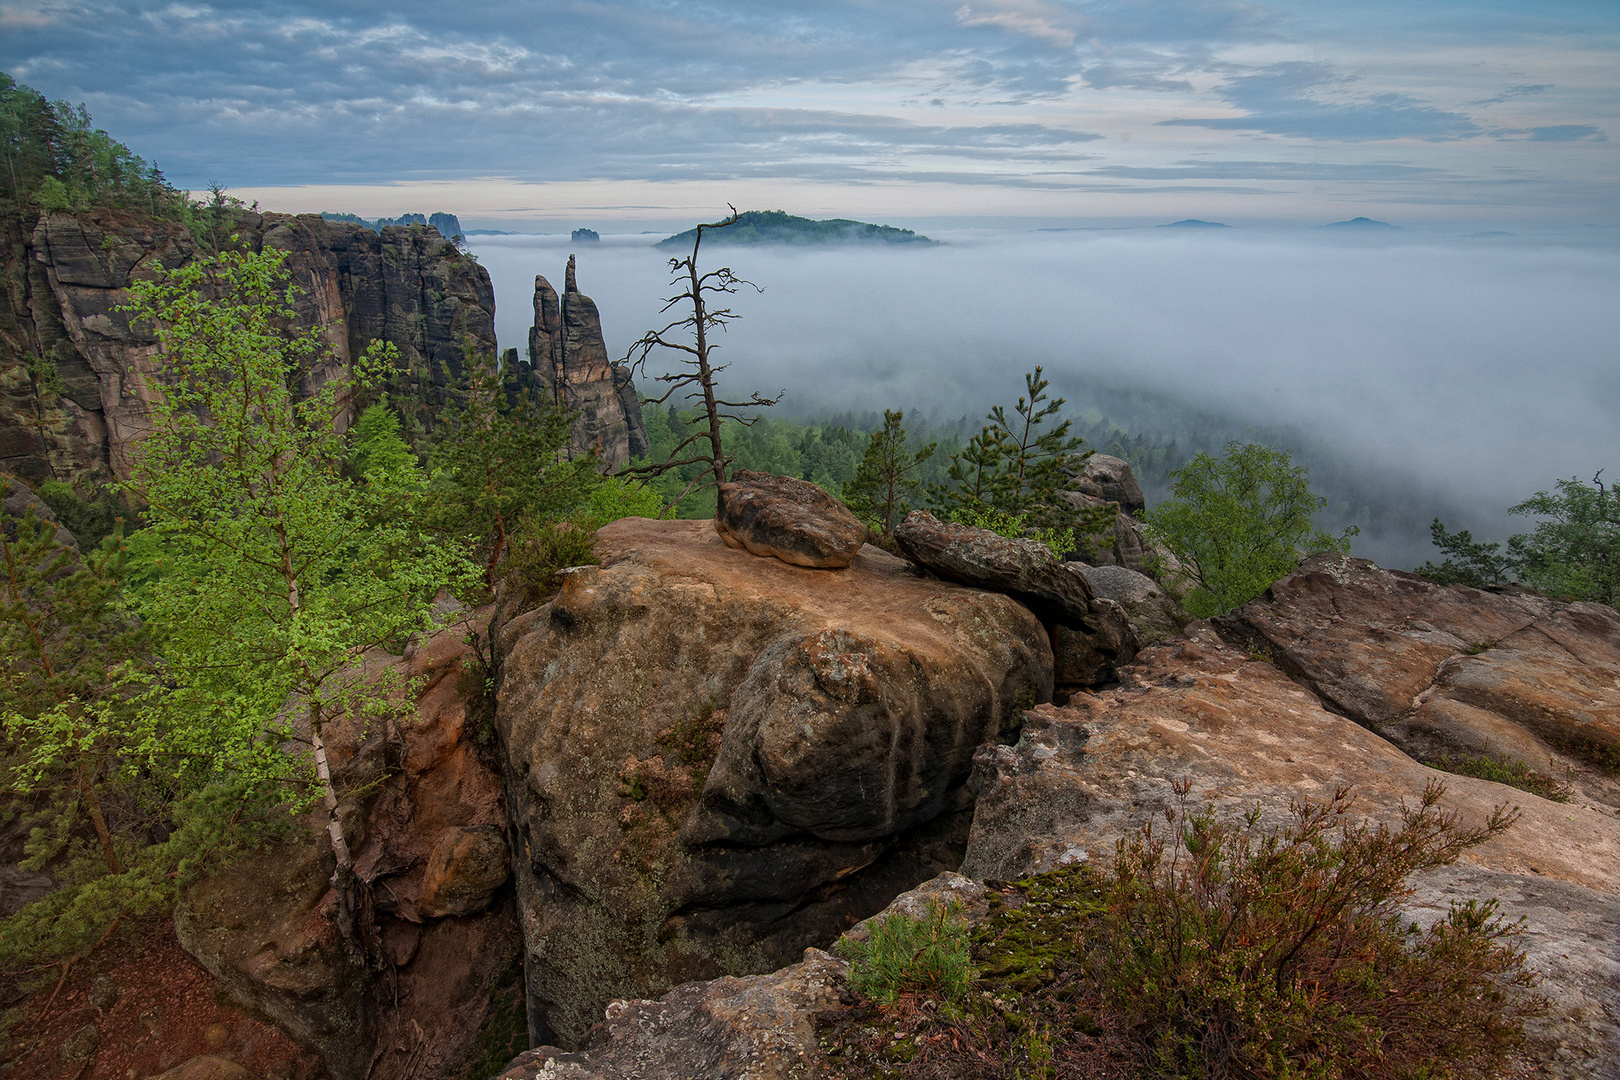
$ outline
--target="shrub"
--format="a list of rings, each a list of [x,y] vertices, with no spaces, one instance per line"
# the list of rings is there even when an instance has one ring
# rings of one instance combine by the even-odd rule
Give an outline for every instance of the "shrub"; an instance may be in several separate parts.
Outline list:
[[[1094,960],[1107,997],[1135,1021],[1149,1074],[1170,1077],[1311,1077],[1490,1076],[1522,1037],[1520,1020],[1537,1002],[1512,990],[1532,982],[1513,940],[1519,929],[1498,919],[1494,902],[1463,904],[1426,930],[1404,925],[1395,910],[1409,874],[1451,863],[1465,850],[1510,827],[1518,813],[1500,807],[1480,829],[1465,829],[1438,807],[1444,786],[1431,783],[1416,808],[1406,808],[1399,830],[1355,821],[1346,788],[1325,804],[1295,803],[1292,823],[1278,834],[1261,834],[1256,810],[1240,828],[1217,821],[1212,810],[1192,814],[1183,781],[1164,836],[1148,827],[1119,843]]]
[[[865,942],[843,937],[837,948],[851,962],[850,987],[879,1005],[892,1005],[905,993],[925,994],[947,1002],[957,1000],[966,992],[972,978],[967,929],[958,903],[929,902],[926,912],[918,918],[896,913],[877,919],[870,925],[870,936]]]
[[[537,600],[557,591],[561,585],[561,571],[572,567],[597,564],[593,536],[597,523],[594,518],[579,515],[561,520],[538,516],[524,518],[513,532],[510,548],[503,562],[503,577],[512,587],[522,589],[526,599]]]
[[[1505,784],[1556,802],[1567,802],[1574,790],[1569,783],[1537,772],[1520,760],[1507,756],[1487,754],[1459,755],[1443,755],[1426,763],[1435,768],[1456,774]]]

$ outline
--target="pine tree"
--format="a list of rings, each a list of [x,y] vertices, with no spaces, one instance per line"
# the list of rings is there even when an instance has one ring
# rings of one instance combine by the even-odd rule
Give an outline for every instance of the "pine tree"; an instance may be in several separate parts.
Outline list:
[[[872,434],[854,476],[844,488],[844,500],[851,510],[866,521],[876,522],[885,542],[891,540],[895,523],[909,507],[909,503],[922,492],[922,484],[914,475],[935,452],[938,443],[932,443],[914,452],[909,449],[901,411],[885,410],[883,427]]]

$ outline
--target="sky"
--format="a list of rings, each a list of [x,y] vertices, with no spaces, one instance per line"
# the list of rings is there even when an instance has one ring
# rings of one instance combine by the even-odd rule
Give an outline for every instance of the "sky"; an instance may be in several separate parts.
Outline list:
[[[1413,227],[1620,225],[1620,4],[1613,0],[1296,0],[1282,4],[1220,0],[556,0],[527,4],[0,0],[0,68],[52,98],[86,103],[98,123],[192,190],[215,182],[269,210],[458,213],[464,225],[537,230],[580,224],[659,227],[710,218],[727,204],[906,224],[937,219],[1145,224],[1191,217],[1248,225],[1315,224],[1364,215]]]

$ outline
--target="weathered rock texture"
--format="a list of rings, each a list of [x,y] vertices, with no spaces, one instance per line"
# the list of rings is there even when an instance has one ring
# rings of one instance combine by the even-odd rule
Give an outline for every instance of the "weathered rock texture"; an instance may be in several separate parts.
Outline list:
[[[577,289],[575,259],[571,254],[567,265],[564,290],[560,297],[544,276],[535,277],[534,319],[529,338],[529,364],[524,377],[546,399],[578,413],[573,430],[573,444],[580,449],[595,448],[606,465],[617,466],[629,458],[647,454],[650,444],[629,367],[612,362],[606,347],[597,306]]]
[[[468,917],[433,918],[421,899],[431,855],[444,835],[467,828],[476,838],[485,868],[500,860],[490,841],[498,842],[504,820],[499,777],[479,756],[457,679],[468,650],[459,633],[446,631],[412,652],[410,673],[428,680],[418,705],[419,717],[395,734],[342,724],[329,738],[339,784],[356,790],[345,829],[356,849],[356,874],[367,883],[375,922],[362,947],[342,940],[333,921],[332,856],[323,829],[312,823],[268,853],[250,857],[188,889],[175,914],[181,945],[212,974],[235,1001],[320,1054],[333,1080],[451,1075],[468,1056],[488,1007],[490,986],[519,953],[520,941],[510,891]]]
[[[1095,597],[1115,602],[1123,609],[1139,647],[1144,648],[1175,636],[1192,618],[1146,574],[1118,565],[1085,566],[1082,572]]]
[[[650,998],[684,979],[772,969],[882,907],[898,892],[955,865],[966,820],[964,781],[976,746],[1012,737],[1022,709],[1051,695],[1052,657],[1046,634],[1027,609],[1005,597],[916,577],[905,563],[868,546],[843,572],[806,569],[728,548],[707,523],[624,519],[598,532],[599,566],[570,572],[558,597],[534,612],[502,611],[495,641],[500,661],[498,724],[507,756],[507,800],[521,853],[515,875],[523,910],[532,1041],[572,1044],[598,1016],[608,998]]]
[[[1029,607],[1048,629],[1055,659],[1055,684],[1066,689],[1086,687],[1113,680],[1118,666],[1134,657],[1138,645],[1123,608],[1111,601],[1095,597],[1079,564],[1062,563],[1043,544],[1009,539],[984,529],[938,521],[925,511],[911,511],[895,529],[895,537],[904,553],[919,565],[944,579],[1007,594]]]
[[[100,481],[129,475],[132,448],[144,435],[163,377],[155,343],[121,312],[131,282],[152,277],[158,264],[171,268],[188,264],[200,251],[183,226],[123,211],[42,214],[36,222],[0,214],[0,231],[5,237],[3,300],[0,304],[0,466],[35,484],[47,479]],[[295,305],[302,327],[318,327],[337,364],[348,364],[376,338],[395,344],[404,363],[403,385],[394,397],[429,421],[443,399],[443,388],[462,371],[464,344],[485,352],[495,349],[492,288],[486,271],[429,227],[392,227],[377,231],[307,215],[243,213],[232,231],[248,248],[285,250],[293,281],[304,291]]]
[[[730,482],[719,485],[714,527],[726,544],[763,557],[774,557],[793,565],[815,568],[843,568],[849,566],[864,543],[868,529],[840,501],[816,485],[804,480],[738,469]]]
[[[1076,490],[1105,502],[1114,502],[1124,514],[1139,515],[1146,507],[1144,494],[1128,463],[1122,459],[1094,452],[1087,461],[1084,469],[1075,482]]]
[[[801,962],[769,974],[684,984],[657,1000],[614,1000],[605,1011],[605,1019],[592,1028],[577,1053],[546,1045],[516,1057],[495,1080],[755,1080],[805,1080],[828,1075],[827,1061],[819,1046],[815,1028],[816,1015],[847,1001],[847,964],[824,952],[810,947]]]
[[[1419,760],[1483,754],[1511,757],[1548,776],[1571,782],[1583,797],[1620,810],[1620,642],[1620,616],[1606,605],[1558,602],[1528,593],[1489,593],[1458,586],[1445,587],[1336,553],[1315,557],[1259,599],[1215,623],[1229,640],[1262,650],[1331,709],[1380,733]]]
[[[1315,560],[1222,626],[1223,633],[1269,625],[1280,642],[1285,611],[1292,619],[1287,646],[1297,651],[1314,640],[1319,660],[1333,654],[1332,699],[1284,673],[1296,665],[1264,659],[1281,644],[1225,640],[1208,624],[1194,624],[1184,636],[1144,652],[1116,690],[1076,697],[1066,709],[1044,706],[1029,713],[1019,744],[982,749],[972,778],[978,801],[963,874],[1004,879],[1082,859],[1107,860],[1118,838],[1174,804],[1171,782],[1190,777],[1193,802],[1235,817],[1257,805],[1267,826],[1283,826],[1295,798],[1327,799],[1341,784],[1355,787],[1359,812],[1393,824],[1433,779],[1447,782],[1446,804],[1466,825],[1479,824],[1498,803],[1521,806],[1524,816],[1513,829],[1468,853],[1463,863],[1420,876],[1408,909],[1417,919],[1437,918],[1451,899],[1497,897],[1508,918],[1527,917],[1522,942],[1555,1008],[1536,1030],[1551,1076],[1613,1077],[1620,1046],[1620,816],[1589,786],[1565,805],[1490,782],[1436,772],[1366,726],[1342,715],[1339,700],[1411,702],[1427,690],[1421,664],[1412,672],[1396,647],[1403,638],[1419,649],[1443,631],[1407,624],[1400,612],[1407,594],[1424,594],[1423,618],[1510,635],[1530,628],[1517,599],[1435,587],[1340,556]],[[1558,614],[1597,617],[1586,605],[1550,605],[1541,620],[1568,644],[1520,654],[1508,668],[1524,683],[1558,688],[1521,713],[1526,730],[1561,726],[1620,707],[1620,670],[1596,658],[1614,613],[1593,632],[1566,632]],[[1437,671],[1443,656],[1421,661]],[[1503,727],[1522,722],[1497,713]],[[1586,656],[1584,670],[1567,646]]]

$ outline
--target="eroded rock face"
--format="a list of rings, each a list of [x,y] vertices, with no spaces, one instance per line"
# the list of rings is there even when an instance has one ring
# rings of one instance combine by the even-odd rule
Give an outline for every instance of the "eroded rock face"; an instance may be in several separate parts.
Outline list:
[[[496,890],[508,879],[510,872],[509,852],[501,829],[492,825],[454,827],[443,832],[429,855],[416,907],[423,918],[440,918],[448,915],[461,916],[476,914],[488,906]]]
[[[5,303],[0,305],[0,465],[36,484],[47,479],[102,481],[129,476],[133,449],[149,428],[152,404],[162,392],[163,376],[155,342],[121,313],[131,282],[153,277],[157,265],[182,267],[198,256],[197,247],[183,226],[123,211],[42,214],[35,223],[7,216],[0,223],[8,244]],[[464,341],[482,350],[494,350],[493,291],[486,271],[429,227],[388,227],[380,232],[311,216],[241,212],[232,231],[248,248],[285,250],[291,277],[303,291],[295,306],[301,327],[317,327],[337,366],[350,364],[374,338],[396,345],[405,368],[404,386],[394,398],[429,423],[443,401],[444,386],[462,373]],[[46,380],[29,370],[55,372]]]
[[[577,290],[575,258],[571,255],[567,265],[564,290],[560,296],[543,275],[535,277],[534,320],[529,337],[529,364],[522,369],[524,382],[541,397],[577,413],[573,431],[573,445],[580,449],[596,449],[605,465],[614,468],[628,459],[646,454],[650,445],[629,368],[612,362],[604,341],[599,312],[593,301]]]
[[[793,565],[815,568],[843,568],[849,566],[865,541],[867,529],[839,500],[809,481],[738,469],[730,482],[719,485],[714,529],[729,546],[740,548],[762,557],[774,557]]]
[[[984,529],[939,521],[924,511],[911,511],[895,529],[895,537],[904,553],[923,567],[944,579],[1007,594],[1029,607],[1048,629],[1055,657],[1055,685],[1067,688],[1086,687],[1113,680],[1117,668],[1135,656],[1137,644],[1124,610],[1114,602],[1095,598],[1080,565],[1061,562],[1047,547],[1033,542],[1009,539]]]
[[[657,1000],[614,1000],[575,1053],[549,1045],[529,1050],[513,1060],[495,1080],[765,1080],[802,1080],[827,1074],[827,1061],[817,1042],[815,1016],[846,1001],[847,964],[812,947],[800,962],[773,973],[684,984]]]
[[[1141,649],[1174,637],[1191,620],[1187,613],[1147,575],[1121,565],[1086,566],[1082,571],[1095,597],[1119,603],[1124,613]]]
[[[1381,569],[1369,562],[1334,553],[1316,556],[1261,597],[1215,623],[1229,641],[1266,650],[1282,668],[1336,711],[1385,736],[1418,760],[1485,754],[1513,758],[1546,775],[1572,783],[1584,797],[1620,809],[1620,783],[1614,774],[1620,747],[1620,615],[1601,604],[1556,602],[1528,593],[1490,593],[1459,586],[1437,586],[1409,574]]]
[[[1497,897],[1507,918],[1528,917],[1522,944],[1555,1009],[1535,1030],[1551,1076],[1608,1077],[1601,1063],[1620,1060],[1620,824],[1611,807],[1594,802],[1555,803],[1502,785],[1427,769],[1379,735],[1323,706],[1324,702],[1275,666],[1225,642],[1206,624],[1195,624],[1186,635],[1144,652],[1116,690],[1076,697],[1067,708],[1043,706],[1030,713],[1018,745],[987,747],[978,756],[973,781],[978,797],[972,834],[961,872],[977,878],[1011,878],[1081,860],[1108,861],[1119,838],[1175,805],[1172,782],[1190,778],[1192,804],[1234,819],[1258,806],[1266,828],[1286,825],[1292,799],[1326,800],[1342,784],[1355,788],[1358,812],[1398,826],[1401,805],[1413,805],[1433,779],[1447,784],[1445,804],[1466,825],[1478,825],[1501,803],[1520,806],[1523,816],[1514,828],[1469,852],[1462,863],[1420,875],[1406,910],[1419,921],[1440,917],[1451,900]],[[1404,679],[1404,672],[1374,664],[1357,672],[1367,685]],[[1341,642],[1352,643],[1354,615],[1347,615]],[[1620,691],[1612,686],[1604,696],[1612,703]]]
[[[426,680],[415,720],[400,727],[397,737],[355,724],[336,724],[328,736],[338,784],[361,790],[363,799],[348,799],[346,831],[356,849],[356,875],[368,885],[375,935],[367,946],[344,940],[336,928],[329,882],[334,863],[323,828],[311,821],[270,852],[251,856],[189,888],[177,908],[174,921],[181,945],[211,973],[234,1000],[320,1054],[333,1080],[451,1075],[470,1053],[489,1003],[489,986],[519,953],[520,939],[510,892],[481,907],[449,880],[435,884],[427,873],[447,833],[452,854],[472,855],[485,885],[493,877],[504,819],[499,776],[478,756],[458,678],[469,649],[459,632],[447,631],[411,650],[408,673]],[[391,660],[376,654],[369,658],[373,673]],[[446,910],[445,900],[461,900],[467,911]]]
[[[559,596],[534,612],[503,612],[496,644],[500,658],[498,726],[506,749],[508,800],[521,851],[516,877],[523,907],[533,1042],[574,1042],[611,998],[651,998],[684,979],[772,969],[882,907],[893,895],[955,864],[966,817],[963,787],[975,746],[1011,737],[1023,708],[1052,694],[1052,657],[1046,634],[1027,609],[1005,597],[916,577],[903,562],[867,546],[843,572],[804,569],[726,547],[708,523],[625,519],[599,531],[600,566],[569,573]]]
[[[1122,459],[1094,452],[1087,461],[1083,471],[1073,484],[1077,490],[1102,501],[1116,503],[1121,511],[1129,515],[1139,515],[1146,505],[1143,492],[1128,463]]]

